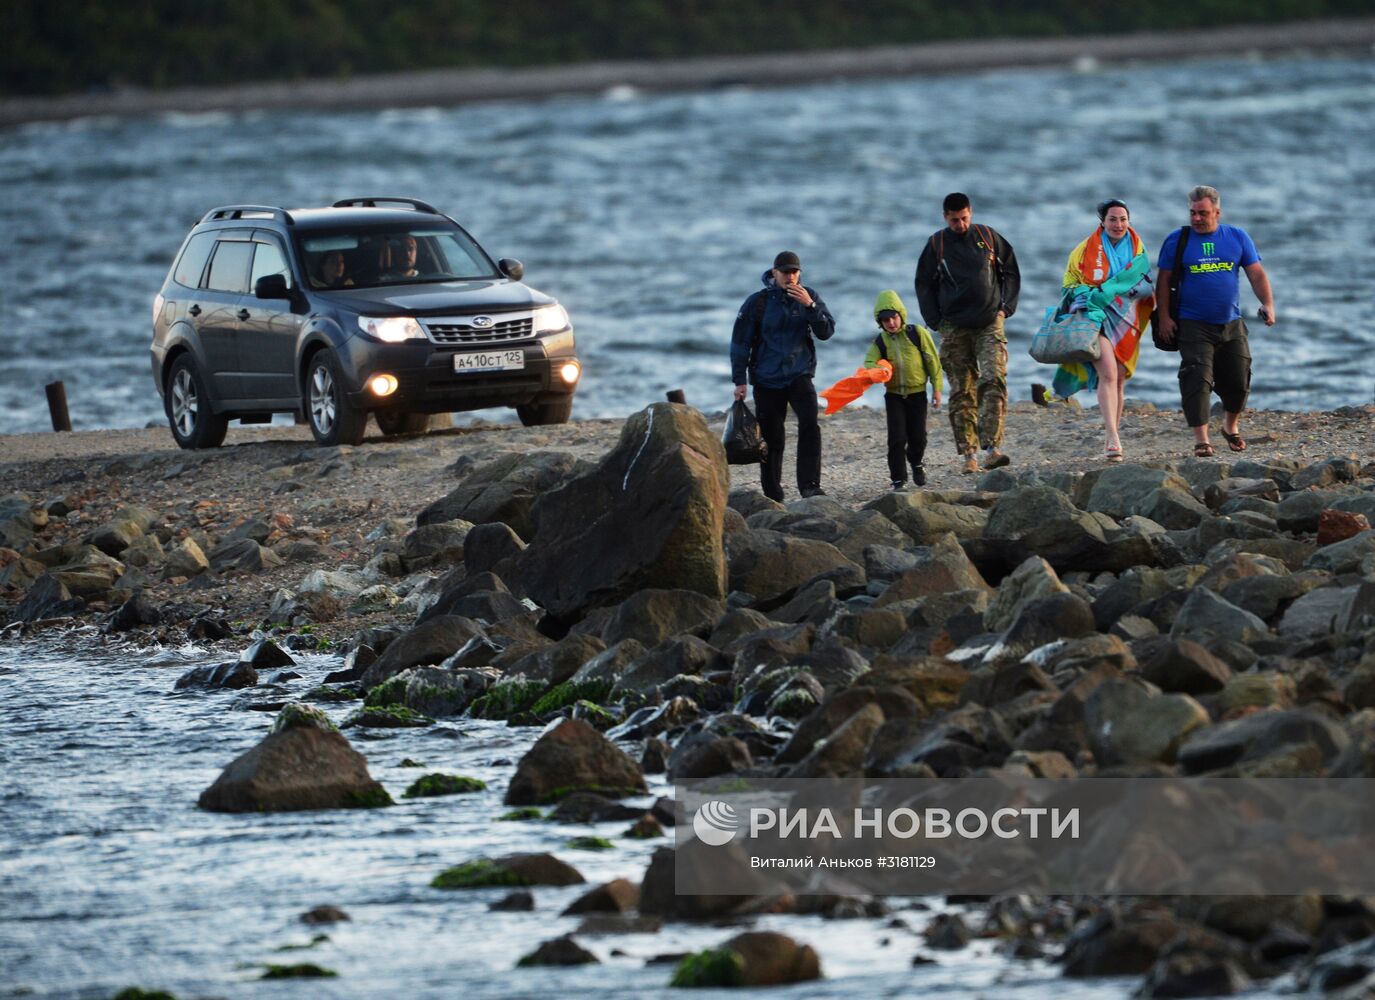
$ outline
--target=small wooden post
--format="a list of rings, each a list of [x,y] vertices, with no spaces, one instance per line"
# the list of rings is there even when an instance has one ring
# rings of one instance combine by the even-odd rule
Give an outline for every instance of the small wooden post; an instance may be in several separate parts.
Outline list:
[[[58,432],[70,432],[72,428],[69,415],[64,383],[60,380],[45,385],[45,391],[50,412],[53,431]]]
[[[679,388],[668,391],[666,394],[667,401],[673,403],[686,404],[685,391]]]

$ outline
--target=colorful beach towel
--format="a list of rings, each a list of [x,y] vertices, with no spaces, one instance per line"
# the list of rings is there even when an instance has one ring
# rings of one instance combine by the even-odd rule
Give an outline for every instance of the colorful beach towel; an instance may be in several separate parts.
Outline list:
[[[832,414],[858,398],[872,385],[886,383],[892,378],[893,368],[889,361],[880,359],[874,368],[858,368],[854,375],[842,379],[830,387],[817,394],[828,402],[824,414]]]
[[[1150,280],[1150,261],[1142,241],[1134,229],[1128,229],[1133,253],[1129,266],[1123,268],[1104,245],[1103,231],[1101,227],[1071,252],[1064,280],[1064,289],[1074,298],[1082,296],[1085,312],[1101,314],[1104,334],[1113,345],[1114,354],[1126,369],[1127,379],[1132,376],[1138,361],[1141,336],[1148,325],[1154,302],[1154,290]],[[1092,365],[1070,364],[1057,367],[1052,383],[1053,394],[1065,398],[1083,389],[1097,389],[1097,374]]]

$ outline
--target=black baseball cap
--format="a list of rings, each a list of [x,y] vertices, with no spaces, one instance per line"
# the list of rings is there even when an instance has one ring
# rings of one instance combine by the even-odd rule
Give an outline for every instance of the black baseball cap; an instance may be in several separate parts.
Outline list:
[[[775,258],[773,264],[774,269],[785,271],[790,270],[801,270],[801,265],[799,256],[794,251],[782,251]]]

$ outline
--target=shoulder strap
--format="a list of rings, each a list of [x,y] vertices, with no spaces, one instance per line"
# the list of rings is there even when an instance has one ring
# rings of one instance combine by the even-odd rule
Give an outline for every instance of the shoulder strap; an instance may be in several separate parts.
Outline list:
[[[908,324],[905,328],[905,332],[908,340],[920,355],[922,351],[922,345],[920,341],[920,336],[916,324]]]
[[[767,306],[767,291],[762,291],[757,293],[752,314],[753,321],[757,324],[762,324]]]
[[[1179,231],[1177,238],[1174,259],[1174,263],[1169,284],[1170,294],[1170,314],[1172,319],[1178,320],[1180,307],[1179,293],[1183,275],[1183,260],[1190,230],[1190,226],[1182,226]]]
[[[888,358],[886,347],[881,333],[875,337],[875,343],[878,348],[879,358],[886,361]]]

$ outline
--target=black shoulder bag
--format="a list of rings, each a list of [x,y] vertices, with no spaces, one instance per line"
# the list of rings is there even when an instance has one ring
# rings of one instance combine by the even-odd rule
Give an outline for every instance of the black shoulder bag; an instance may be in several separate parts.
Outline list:
[[[1154,345],[1159,350],[1176,353],[1179,349],[1178,323],[1180,304],[1179,292],[1183,274],[1183,259],[1190,227],[1184,226],[1179,230],[1173,267],[1168,285],[1170,298],[1169,314],[1176,324],[1175,339],[1168,343],[1163,340],[1160,330],[1160,311],[1157,307],[1153,312],[1150,320],[1151,332]]]

